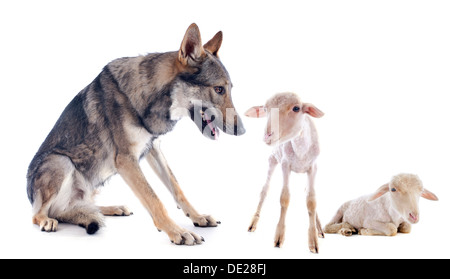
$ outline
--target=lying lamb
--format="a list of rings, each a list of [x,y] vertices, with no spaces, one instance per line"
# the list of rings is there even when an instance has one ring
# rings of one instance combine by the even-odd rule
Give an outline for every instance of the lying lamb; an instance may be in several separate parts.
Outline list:
[[[395,236],[397,232],[408,233],[411,231],[411,224],[416,224],[419,220],[419,198],[422,197],[429,200],[438,201],[437,196],[424,188],[422,183],[418,176],[411,174],[400,174],[393,177],[390,182],[380,187],[374,194],[363,196],[357,199],[344,203],[339,209],[336,215],[324,229],[325,233],[339,233],[345,236],[350,236],[354,233],[358,232],[362,235],[378,235]]]
[[[307,188],[307,205],[309,216],[310,225],[308,233],[308,242],[309,248],[312,253],[318,253],[318,233],[323,238],[323,232],[316,211],[316,202],[315,197],[314,182],[317,169],[316,162],[319,152],[318,134],[310,116],[318,118],[324,116],[323,112],[311,104],[302,102],[298,96],[294,93],[279,93],[268,100],[265,106],[259,106],[253,107],[246,112],[246,116],[258,118],[268,116],[264,141],[270,146],[274,147],[272,155],[269,158],[269,170],[266,182],[261,193],[261,199],[251,224],[248,230],[251,232],[255,231],[260,216],[260,212],[268,190],[271,177],[277,164],[281,164],[283,173],[284,184],[280,200],[281,206],[281,214],[276,233],[275,240],[275,247],[281,247],[285,238],[285,219],[290,197],[289,190],[289,178],[291,171],[298,173],[307,173],[309,182]]]

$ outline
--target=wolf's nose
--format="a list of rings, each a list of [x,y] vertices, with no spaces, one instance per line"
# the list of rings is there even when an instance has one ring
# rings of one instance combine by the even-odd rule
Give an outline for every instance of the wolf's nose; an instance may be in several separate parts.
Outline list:
[[[234,130],[234,134],[235,136],[239,136],[245,134],[246,130],[245,129],[241,124],[241,126],[235,125]]]

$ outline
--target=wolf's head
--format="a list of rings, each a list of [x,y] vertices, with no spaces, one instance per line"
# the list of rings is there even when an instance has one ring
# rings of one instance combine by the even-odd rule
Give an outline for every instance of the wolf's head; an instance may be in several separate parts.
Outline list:
[[[213,38],[204,45],[202,45],[200,33],[196,24],[191,24],[184,37],[179,50],[177,62],[180,72],[174,81],[172,95],[173,102],[170,111],[172,120],[178,119],[184,116],[189,116],[194,122],[205,137],[212,139],[217,139],[219,134],[219,128],[227,134],[236,135],[243,135],[245,132],[241,119],[237,113],[233,104],[231,96],[232,85],[229,74],[221,62],[218,56],[218,52],[222,42],[222,32],[218,32]]]

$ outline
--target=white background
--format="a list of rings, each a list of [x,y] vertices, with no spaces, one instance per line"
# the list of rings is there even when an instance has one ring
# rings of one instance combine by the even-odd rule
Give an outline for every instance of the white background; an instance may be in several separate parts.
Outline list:
[[[2,1],[0,5],[1,152],[0,213],[0,258],[342,258],[449,258],[449,216],[450,101],[450,4],[446,1],[201,1]],[[288,211],[286,241],[281,249],[273,248],[273,240],[279,216],[279,197],[282,183],[280,169],[276,170],[257,231],[249,234],[247,228],[257,205],[266,174],[269,149],[262,141],[264,120],[243,118],[248,133],[238,138],[223,134],[217,143],[204,138],[189,119],[181,120],[173,132],[164,137],[162,148],[188,199],[202,213],[211,214],[223,223],[217,228],[196,228],[176,207],[172,197],[143,161],[142,168],[172,217],[178,224],[203,236],[206,240],[205,244],[192,247],[174,246],[164,233],[157,232],[150,217],[120,177],[114,177],[97,198],[100,205],[127,204],[135,213],[130,217],[107,217],[105,226],[94,236],[87,235],[83,229],[72,225],[60,225],[58,233],[42,233],[31,221],[31,208],[26,195],[26,171],[31,159],[65,107],[75,95],[95,78],[105,64],[116,58],[178,49],[186,29],[193,22],[198,23],[204,43],[221,29],[225,35],[220,55],[232,78],[234,104],[241,114],[249,107],[262,104],[275,92],[293,91],[325,112],[325,117],[315,120],[320,136],[322,151],[316,185],[319,216],[324,226],[343,202],[374,191],[398,172],[418,173],[427,188],[441,199],[437,202],[421,200],[421,221],[413,227],[411,234],[392,237],[376,237],[328,235],[320,241],[320,255],[309,254],[307,243],[308,221],[305,200],[306,174],[293,174],[291,181],[291,204]]]

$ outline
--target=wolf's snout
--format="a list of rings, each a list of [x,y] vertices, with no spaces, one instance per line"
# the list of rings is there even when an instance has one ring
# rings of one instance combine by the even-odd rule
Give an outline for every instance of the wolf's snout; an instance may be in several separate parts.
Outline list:
[[[226,125],[224,126],[225,130],[224,132],[237,136],[239,136],[245,134],[246,130],[243,125],[242,121],[238,115],[235,115],[232,123],[234,123],[234,125],[229,128],[231,128],[234,130],[226,131],[226,129],[230,126]]]
[[[242,135],[246,133],[246,130],[242,124],[238,124],[236,125],[230,126],[224,125],[223,130],[226,133],[231,135],[238,136]]]
[[[241,125],[239,125],[241,126],[235,125],[234,134],[235,136],[239,136],[242,135],[246,133],[246,129]]]

